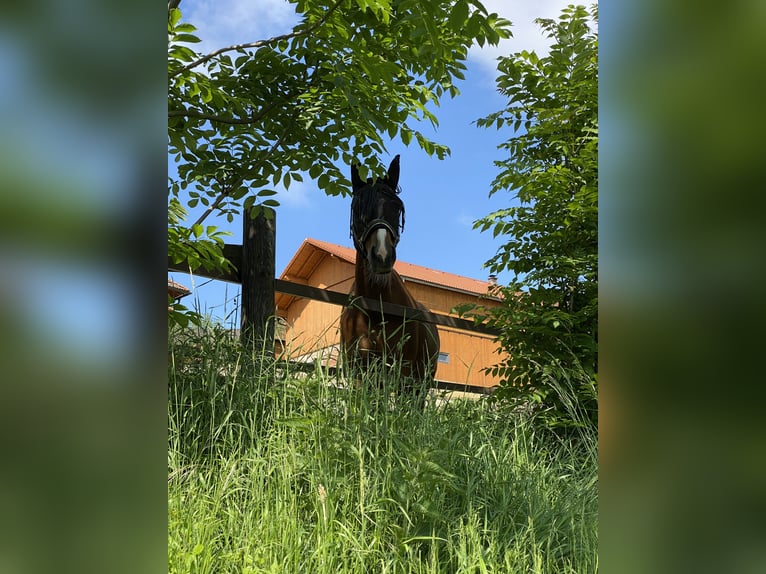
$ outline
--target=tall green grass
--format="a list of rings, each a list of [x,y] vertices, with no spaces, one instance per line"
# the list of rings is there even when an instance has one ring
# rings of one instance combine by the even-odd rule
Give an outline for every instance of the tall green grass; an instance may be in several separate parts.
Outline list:
[[[305,376],[258,357],[247,356],[222,332],[210,331],[187,340],[174,338],[170,348],[168,482],[168,572],[315,573],[364,573],[595,572],[597,568],[597,438],[586,433],[565,439],[538,430],[526,415],[510,413],[485,401],[453,401],[421,410],[382,390],[338,388],[319,368]],[[385,373],[371,373],[384,388],[389,382]]]

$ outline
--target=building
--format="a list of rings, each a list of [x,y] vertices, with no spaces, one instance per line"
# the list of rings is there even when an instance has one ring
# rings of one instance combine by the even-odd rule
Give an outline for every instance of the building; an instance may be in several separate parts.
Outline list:
[[[169,298],[174,302],[178,301],[182,298],[190,294],[191,292],[188,288],[168,278],[168,294]],[[168,311],[172,310],[172,306],[168,306]]]
[[[279,346],[291,360],[313,361],[318,360],[328,366],[336,366],[340,336],[339,329],[340,307],[333,304],[276,293],[277,320],[285,326]],[[489,388],[499,384],[499,379],[483,372],[484,368],[497,364],[503,357],[497,353],[497,346],[492,336],[439,326],[441,349],[436,377],[440,382]],[[501,300],[488,294],[494,283],[472,279],[415,265],[397,260],[395,270],[401,275],[412,295],[434,313],[449,314],[454,307],[463,303],[478,303],[488,307],[500,305]],[[356,253],[353,249],[314,239],[305,239],[285,269],[279,279],[348,294],[353,282]]]

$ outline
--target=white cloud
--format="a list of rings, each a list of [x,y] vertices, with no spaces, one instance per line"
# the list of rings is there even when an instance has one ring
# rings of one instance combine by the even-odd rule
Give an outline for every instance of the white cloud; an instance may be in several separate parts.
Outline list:
[[[478,219],[478,217],[463,212],[457,217],[456,222],[459,226],[463,227],[467,227],[473,230],[474,221]]]
[[[203,53],[231,45],[264,39],[289,32],[298,20],[293,5],[284,0],[182,0],[180,7],[186,20],[198,27],[198,35],[203,42],[194,47]],[[470,57],[494,76],[497,57],[523,50],[535,51],[539,56],[547,53],[550,42],[543,34],[539,26],[533,21],[537,18],[558,18],[562,9],[572,3],[591,4],[587,2],[576,2],[572,0],[482,0],[489,13],[495,12],[512,22],[512,38],[501,41],[497,47],[475,47],[470,50]]]
[[[310,181],[292,181],[288,191],[281,186],[277,188],[277,194],[276,198],[283,206],[294,208],[306,208],[311,207],[311,201],[312,195],[318,192],[314,183]],[[307,174],[304,175],[308,178]]]
[[[194,47],[199,51],[205,53],[227,46],[261,40],[289,32],[298,20],[295,13],[294,6],[283,0],[182,0],[180,7],[185,19],[197,27],[197,35],[203,41]]]
[[[498,46],[475,47],[470,50],[469,57],[480,65],[494,76],[498,57],[525,50],[535,51],[539,57],[548,53],[551,40],[545,36],[539,25],[534,22],[537,18],[558,19],[562,9],[571,4],[591,4],[584,2],[577,2],[573,0],[528,0],[524,2],[516,0],[484,0],[483,4],[490,13],[496,13],[501,17],[511,21],[512,38],[500,42]]]

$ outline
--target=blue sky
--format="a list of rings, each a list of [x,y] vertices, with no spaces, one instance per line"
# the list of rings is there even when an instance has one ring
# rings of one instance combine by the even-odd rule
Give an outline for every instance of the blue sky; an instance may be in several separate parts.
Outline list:
[[[403,261],[477,279],[486,279],[488,273],[482,264],[495,254],[502,241],[472,229],[473,221],[497,209],[510,207],[513,194],[502,191],[488,198],[490,183],[497,173],[492,161],[503,157],[496,146],[513,135],[509,130],[479,129],[472,123],[477,119],[502,108],[505,100],[495,91],[495,64],[498,56],[524,50],[534,50],[541,56],[547,49],[547,40],[533,21],[537,17],[556,18],[568,2],[557,0],[532,1],[486,0],[484,6],[511,21],[513,37],[496,48],[471,49],[465,81],[458,83],[461,95],[452,100],[444,99],[435,112],[440,124],[435,130],[425,123],[418,126],[423,133],[451,149],[451,156],[444,160],[429,157],[413,143],[408,148],[399,142],[388,144],[389,155],[379,159],[386,164],[397,154],[401,154],[401,195],[406,207],[406,227],[397,250],[397,257]],[[197,50],[205,53],[221,47],[266,38],[289,31],[295,17],[292,6],[281,0],[250,1],[246,0],[183,0],[181,7],[185,20],[194,24],[202,41]],[[278,188],[276,270],[278,276],[305,238],[310,237],[351,247],[348,225],[350,198],[325,196],[306,175],[304,182],[294,182],[288,192]],[[183,302],[229,324],[238,322],[234,309],[240,286],[181,273],[171,273],[171,277],[194,291]],[[241,243],[241,221],[237,219],[231,224],[211,216],[205,222],[233,232],[226,242]],[[501,274],[500,282],[505,284],[511,277]],[[197,211],[192,211],[190,221],[196,219]],[[349,166],[340,166],[344,172],[349,173]]]

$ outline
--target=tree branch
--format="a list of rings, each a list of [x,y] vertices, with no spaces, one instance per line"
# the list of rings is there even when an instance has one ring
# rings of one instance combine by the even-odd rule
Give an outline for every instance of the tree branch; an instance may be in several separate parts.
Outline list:
[[[233,125],[237,124],[246,125],[257,123],[272,109],[277,105],[275,103],[254,116],[242,118],[231,118],[208,114],[194,110],[172,110],[168,112],[168,117],[184,117],[201,119],[213,122]]]
[[[221,54],[242,49],[255,48],[259,48],[279,41],[307,35],[311,33],[325,23],[329,16],[346,0],[337,0],[322,17],[316,23],[301,31],[295,31],[268,39],[226,47],[214,51],[182,67],[169,76],[174,77],[204,63]]]
[[[244,118],[231,118],[205,113],[192,109],[172,110],[168,111],[168,117],[185,117],[201,119],[215,122],[233,125],[247,125],[256,123],[263,119],[267,114],[279,105],[283,104],[287,104],[291,102],[302,93],[300,89],[280,100],[274,100],[271,104],[263,107],[256,115]],[[314,85],[312,81],[308,86]]]
[[[223,191],[193,225],[200,225],[213,211],[217,209],[226,197],[227,197],[244,182],[244,177],[240,176],[224,191]],[[262,160],[254,165],[253,168],[256,169],[271,155],[287,134],[291,126],[289,124],[279,137],[269,149],[262,157]]]

